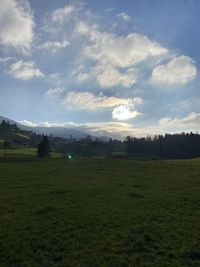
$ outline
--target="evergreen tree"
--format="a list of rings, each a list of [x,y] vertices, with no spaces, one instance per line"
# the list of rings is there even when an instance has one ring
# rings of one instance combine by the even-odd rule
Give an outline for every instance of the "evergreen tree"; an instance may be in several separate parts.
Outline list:
[[[41,158],[48,157],[50,157],[50,153],[51,151],[49,141],[47,136],[43,136],[42,139],[42,140],[38,145],[37,152],[37,156]]]
[[[9,143],[7,139],[6,138],[3,144],[4,153],[4,157],[6,157],[6,153],[9,146]]]

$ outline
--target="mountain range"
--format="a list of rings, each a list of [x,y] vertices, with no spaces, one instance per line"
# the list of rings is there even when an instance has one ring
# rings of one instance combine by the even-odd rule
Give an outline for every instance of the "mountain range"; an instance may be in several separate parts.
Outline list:
[[[69,137],[78,138],[86,138],[88,134],[85,133],[78,130],[69,128],[61,127],[32,127],[26,126],[4,116],[0,116],[0,122],[3,120],[7,121],[5,122],[9,121],[10,124],[16,124],[20,128],[27,131],[32,131],[38,134],[51,135],[60,137],[65,138],[71,138]]]
[[[77,139],[81,138],[85,138],[87,137],[89,133],[87,133],[80,131],[76,129],[69,128],[63,127],[34,127],[26,126],[4,116],[0,116],[0,124],[2,120],[8,121],[11,124],[16,124],[20,128],[27,131],[32,131],[38,134],[51,135],[60,137],[64,138],[68,138],[72,137]],[[104,137],[97,137],[103,141],[107,141],[110,139],[106,136],[102,136]],[[92,138],[96,138],[96,137],[91,135]]]

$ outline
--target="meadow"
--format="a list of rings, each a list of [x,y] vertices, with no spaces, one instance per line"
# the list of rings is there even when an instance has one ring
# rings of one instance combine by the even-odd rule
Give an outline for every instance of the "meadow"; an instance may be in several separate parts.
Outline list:
[[[37,266],[49,267],[54,266],[125,266],[157,266],[161,267],[170,266],[178,267],[187,266],[200,266],[200,160],[164,161],[162,165],[159,161],[142,161],[107,159],[77,159],[69,160],[60,158],[45,160],[38,160],[33,155],[28,157],[17,157],[0,158],[0,266],[18,266],[22,267]]]
[[[29,160],[34,161],[32,160],[37,160],[37,156],[36,158],[37,153],[37,149],[35,148],[23,147],[25,148],[17,148],[7,149],[6,152],[6,158],[16,160],[18,161],[19,159]],[[63,154],[56,152],[52,152],[51,155],[52,158],[59,158],[63,157]],[[0,149],[0,158],[5,158],[5,151],[4,149]]]

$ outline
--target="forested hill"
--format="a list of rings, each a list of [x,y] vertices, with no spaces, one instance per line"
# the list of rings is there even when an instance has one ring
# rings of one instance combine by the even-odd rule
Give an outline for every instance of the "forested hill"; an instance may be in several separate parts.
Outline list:
[[[120,158],[132,158],[155,159],[179,159],[200,157],[200,135],[196,133],[168,134],[158,136],[142,138],[131,137],[131,136],[126,137],[124,141],[110,139],[108,142],[104,142],[98,138],[94,139],[89,135],[85,138],[77,139],[72,136],[69,138],[62,138],[50,135],[49,134],[49,139],[51,146],[54,150],[65,154],[68,151],[75,156],[112,156]],[[7,139],[12,147],[24,146],[31,147],[36,147],[41,140],[42,136],[41,134],[37,134],[31,131],[27,131],[19,128],[16,123],[12,124],[8,121],[3,120],[0,124],[0,139],[1,143]]]
[[[13,124],[9,121],[2,120],[2,121],[0,124],[0,140],[8,140],[11,146],[15,147],[16,146],[36,146],[39,141],[42,138],[31,131],[27,131],[22,129],[18,127],[16,123],[13,123]]]

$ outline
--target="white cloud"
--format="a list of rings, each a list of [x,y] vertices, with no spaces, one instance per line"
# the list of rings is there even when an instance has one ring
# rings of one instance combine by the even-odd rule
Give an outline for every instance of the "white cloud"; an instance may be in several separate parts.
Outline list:
[[[152,82],[165,85],[183,85],[191,81],[196,77],[197,71],[193,60],[189,57],[182,55],[184,56],[175,57],[170,61],[166,64],[160,65],[153,69],[152,76],[151,78]]]
[[[9,71],[8,73],[12,75],[14,78],[24,80],[28,80],[35,77],[36,78],[44,77],[44,75],[39,69],[35,67],[35,62],[31,61],[24,62],[22,60],[15,63],[10,66]]]
[[[63,22],[65,20],[70,18],[73,13],[75,9],[76,8],[72,5],[66,5],[65,7],[57,9],[53,12],[52,17],[53,22]]]
[[[130,106],[125,105],[121,105],[113,109],[112,114],[113,119],[122,120],[128,120],[136,117],[142,114],[137,111],[131,111],[131,110]]]
[[[48,95],[50,97],[54,97],[64,92],[66,90],[63,88],[58,88],[60,87],[56,88],[52,88],[46,91],[46,95]]]
[[[30,127],[39,127],[37,126],[46,127],[59,127],[72,128],[77,129],[84,132],[87,132],[96,136],[110,136],[114,138],[123,138],[127,136],[131,136],[142,137],[151,135],[151,136],[160,134],[164,134],[167,132],[180,132],[181,130],[186,132],[191,131],[195,132],[200,130],[200,113],[194,113],[194,112],[183,118],[163,118],[160,120],[158,125],[153,125],[146,127],[136,128],[132,123],[113,121],[103,122],[77,123],[72,122],[54,123],[44,122],[36,123],[25,120],[17,122]]]
[[[56,41],[52,42],[50,41],[46,42],[38,47],[39,49],[43,50],[47,50],[51,52],[51,53],[55,53],[60,49],[64,48],[70,45],[70,43],[66,40],[65,40],[62,42]]]
[[[33,39],[34,33],[33,35],[34,22],[32,13],[29,5],[27,1],[23,0],[24,1],[10,0],[1,0],[0,15],[0,44],[9,47],[13,47],[19,51],[24,52],[30,49]]]
[[[112,108],[121,105],[134,105],[135,98],[131,99],[132,98],[125,98],[127,99],[122,98],[118,98],[113,96],[110,97],[100,94],[96,96],[92,93],[86,92],[68,92],[63,102],[63,105],[70,108],[71,107],[78,109],[82,109],[91,110],[106,108]]]
[[[18,121],[19,124],[24,125],[30,127],[37,127],[37,123],[32,122],[27,120],[21,120],[23,121]]]
[[[117,86],[129,87],[136,83],[137,77],[137,73],[136,69],[132,68],[130,68],[123,72],[118,69],[114,67],[110,64],[98,64],[92,69],[91,76],[91,77],[95,77],[97,81],[102,88],[108,88],[112,87]]]
[[[183,129],[188,131],[188,129],[195,131],[199,130],[200,128],[200,113],[197,113],[193,112],[191,113],[185,117],[181,118],[164,118],[160,119],[159,124],[166,129],[172,129],[170,130],[177,129]]]
[[[157,43],[150,40],[147,36],[140,34],[136,33],[132,33],[126,36],[117,36],[114,34],[102,32],[95,30],[91,30],[89,34],[93,43],[85,48],[85,55],[95,61],[100,61],[106,62],[116,67],[126,68],[134,65],[144,60],[146,60],[152,57],[158,56],[162,56],[166,54],[168,50]]]
[[[142,137],[151,135],[151,136],[165,133],[163,130],[158,127],[152,126],[154,127],[140,128],[134,127],[131,123],[121,122],[100,122],[98,123],[91,123],[83,124],[81,128],[79,129],[86,129],[91,133],[97,136],[109,136],[117,139],[121,138],[122,139],[128,136]]]
[[[89,123],[81,125],[81,127],[83,130],[85,129],[94,135],[99,136],[109,136],[115,138],[123,138],[127,136],[130,136],[143,135],[143,131],[139,130],[141,129],[134,128],[132,124],[127,123],[123,122],[100,122],[98,123]],[[137,131],[137,135],[136,133]]]
[[[118,13],[117,16],[118,17],[122,19],[127,22],[129,22],[131,19],[131,17],[127,14],[124,12],[120,12],[122,13]]]
[[[129,87],[133,85],[137,80],[137,70],[136,65],[145,60],[166,56],[168,50],[160,45],[159,43],[152,41],[146,36],[138,33],[132,33],[126,36],[119,36],[115,34],[106,32],[101,32],[98,27],[98,25],[91,25],[83,21],[79,21],[76,25],[75,30],[75,34],[84,38],[86,38],[86,43],[82,50],[83,58],[94,62],[96,65],[92,67],[90,72],[88,73],[90,78],[95,78],[102,88],[108,88],[116,86]]]

